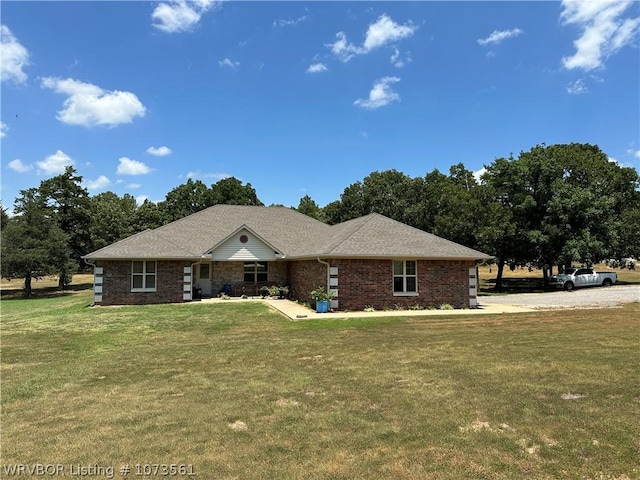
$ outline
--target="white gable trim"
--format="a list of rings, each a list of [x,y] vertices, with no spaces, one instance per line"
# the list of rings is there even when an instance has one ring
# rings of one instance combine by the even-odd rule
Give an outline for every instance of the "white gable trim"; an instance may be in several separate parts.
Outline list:
[[[277,249],[267,242],[245,225],[243,226],[230,235],[206,253],[211,253],[213,261],[256,261],[275,260],[283,257]]]

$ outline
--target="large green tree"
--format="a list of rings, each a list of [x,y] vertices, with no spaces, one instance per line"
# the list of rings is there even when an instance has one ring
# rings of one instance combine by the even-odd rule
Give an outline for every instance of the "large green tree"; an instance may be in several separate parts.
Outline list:
[[[59,288],[65,288],[70,284],[72,275],[82,264],[81,256],[92,250],[90,229],[91,221],[91,206],[88,192],[82,185],[82,178],[72,166],[66,166],[64,173],[40,182],[39,192],[45,200],[47,206],[50,210],[53,218],[60,229],[68,238],[68,244],[72,257],[76,263],[75,268],[70,270],[60,270],[59,275]]]
[[[40,194],[38,189],[33,188],[21,191],[21,196],[16,201],[16,215],[10,219],[1,234],[1,275],[8,278],[23,278],[25,293],[28,299],[32,297],[32,279],[51,274],[70,273],[77,265],[72,258],[68,237],[61,229],[53,216],[44,196]]]
[[[306,195],[300,199],[298,206],[296,209],[299,212],[318,220],[322,220],[322,211],[316,203],[309,195]]]
[[[633,202],[639,185],[637,172],[630,168],[622,167],[611,161],[596,145],[575,144],[539,145],[526,152],[522,152],[517,159],[498,159],[487,167],[485,178],[495,195],[495,201],[509,210],[516,225],[516,234],[505,256],[518,261],[531,262],[543,267],[544,277],[547,282],[553,265],[568,265],[575,261],[590,264],[612,256],[617,256],[623,247],[620,240],[624,232],[622,218],[629,202]]]
[[[173,221],[179,219],[197,212],[215,204],[212,191],[200,180],[192,180],[190,177],[187,182],[175,188],[168,193],[165,200],[162,205],[166,217],[168,221]]]
[[[211,186],[212,204],[245,205],[262,206],[264,205],[258,198],[255,190],[250,183],[243,185],[242,182],[234,177],[229,177],[220,180]]]
[[[91,219],[90,232],[92,239],[93,248],[99,249],[135,233],[133,224],[137,207],[135,198],[129,194],[126,194],[121,197],[112,192],[108,191],[97,195],[91,198]]]
[[[137,233],[149,229],[155,229],[167,223],[166,211],[164,207],[164,202],[155,203],[147,199],[145,199],[143,203],[136,208],[131,223],[132,232]]]

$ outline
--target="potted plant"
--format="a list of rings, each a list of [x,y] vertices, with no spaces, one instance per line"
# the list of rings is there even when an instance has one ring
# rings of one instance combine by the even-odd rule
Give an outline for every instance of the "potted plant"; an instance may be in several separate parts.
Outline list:
[[[279,297],[280,299],[284,299],[288,297],[289,291],[289,287],[287,286],[282,286],[280,287],[279,288]]]
[[[264,286],[260,288],[260,291],[263,297],[263,298],[282,299],[286,298],[289,292],[289,288],[286,286],[270,285],[272,286]]]
[[[316,313],[327,313],[329,308],[329,303],[333,297],[333,293],[329,291],[325,291],[323,287],[320,286],[310,292],[311,297],[316,303]]]

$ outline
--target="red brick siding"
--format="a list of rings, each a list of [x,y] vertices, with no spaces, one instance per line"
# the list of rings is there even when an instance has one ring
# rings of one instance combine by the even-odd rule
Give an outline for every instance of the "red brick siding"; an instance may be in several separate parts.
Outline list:
[[[290,286],[290,294],[292,298],[311,303],[313,302],[310,297],[310,292],[320,286],[326,288],[327,282],[327,269],[326,265],[320,263],[316,260],[308,261],[288,261],[288,275]]]
[[[469,307],[469,269],[474,266],[474,261],[453,261],[419,260],[417,264],[418,284],[418,296],[396,296],[393,292],[393,279],[392,260],[335,259],[328,261],[331,266],[338,267],[338,290],[339,309],[361,310],[370,305],[377,309],[392,308],[396,305],[401,305],[406,307],[418,304],[424,307],[433,306],[437,307],[446,303],[456,308]],[[294,298],[309,301],[309,292],[318,286],[326,286],[326,266],[316,261],[297,261],[289,263],[289,276]]]
[[[344,310],[361,310],[368,306],[378,309],[391,308],[395,305],[409,306],[418,304],[424,307],[433,306],[437,307],[446,303],[458,308],[469,306],[469,269],[474,266],[474,261],[453,261],[419,260],[417,265],[418,281],[418,296],[393,296],[392,260],[374,260],[335,259],[327,261],[338,269],[339,309]],[[131,292],[131,261],[109,261],[100,263],[103,268],[103,280],[102,305],[172,303],[183,302],[183,267],[188,265],[181,261],[158,261],[157,292]],[[311,302],[309,292],[319,286],[327,287],[327,266],[315,260],[303,261],[288,261],[284,272],[284,263],[270,264],[269,276],[271,281],[290,284],[292,297],[304,301]],[[214,278],[216,274],[217,263],[214,267]]]
[[[99,264],[103,267],[103,288],[101,305],[150,304],[183,302],[183,290],[184,266],[189,265],[181,261],[157,261],[157,287],[155,292],[131,292],[131,275],[132,261],[106,261]]]

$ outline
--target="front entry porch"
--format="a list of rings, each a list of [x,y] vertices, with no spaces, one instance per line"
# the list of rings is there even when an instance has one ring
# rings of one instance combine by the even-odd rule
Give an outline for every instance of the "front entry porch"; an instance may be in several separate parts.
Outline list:
[[[263,286],[280,285],[287,285],[287,267],[285,261],[210,261],[198,263],[193,266],[193,293],[195,299],[200,293],[200,298],[209,298],[216,297],[223,293],[233,297],[248,296],[257,296],[261,294],[260,290]]]

